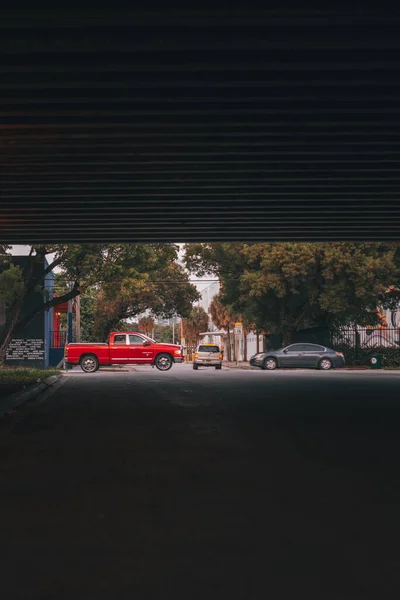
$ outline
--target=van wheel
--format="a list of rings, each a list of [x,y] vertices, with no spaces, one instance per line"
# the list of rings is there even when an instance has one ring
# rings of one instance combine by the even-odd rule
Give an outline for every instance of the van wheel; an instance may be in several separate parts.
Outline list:
[[[156,357],[155,361],[155,365],[159,371],[166,371],[170,370],[173,364],[173,362],[172,357],[168,354],[160,354]]]
[[[221,370],[222,366],[223,365],[216,365],[215,369],[217,370]]]
[[[98,360],[96,356],[92,354],[88,354],[90,355],[85,355],[81,357],[80,362],[80,366],[83,371],[87,373],[92,373],[96,372],[99,368],[99,364]]]

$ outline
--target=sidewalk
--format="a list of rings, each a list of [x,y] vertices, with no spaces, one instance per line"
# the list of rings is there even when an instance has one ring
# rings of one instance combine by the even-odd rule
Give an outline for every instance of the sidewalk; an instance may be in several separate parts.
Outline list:
[[[227,361],[223,361],[223,366],[229,368],[234,369],[255,370],[259,370],[257,369],[259,368],[250,366],[249,362],[239,362]]]

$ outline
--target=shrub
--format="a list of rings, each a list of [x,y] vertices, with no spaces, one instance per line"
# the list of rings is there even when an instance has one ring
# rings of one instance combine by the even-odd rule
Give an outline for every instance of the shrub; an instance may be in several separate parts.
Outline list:
[[[370,366],[370,360],[374,355],[382,355],[382,367],[396,367],[400,368],[400,348],[393,348],[379,347],[371,349],[357,349],[353,347],[335,345],[335,350],[342,352],[344,354],[347,366]]]

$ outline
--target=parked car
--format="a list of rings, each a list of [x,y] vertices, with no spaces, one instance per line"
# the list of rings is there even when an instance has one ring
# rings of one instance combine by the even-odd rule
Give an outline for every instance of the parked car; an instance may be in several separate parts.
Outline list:
[[[219,370],[222,368],[222,363],[223,355],[220,350],[219,346],[214,344],[201,344],[196,348],[195,357],[193,363],[193,369],[197,371],[199,366],[210,367],[214,367]]]
[[[109,343],[71,343],[66,346],[65,355],[66,364],[80,365],[83,371],[90,373],[97,371],[100,366],[116,364],[149,364],[155,366],[162,371],[168,371],[175,362],[179,363],[184,361],[182,349],[179,345],[164,343],[158,343],[147,336],[137,332],[118,332],[110,334]]]
[[[297,343],[277,350],[259,353],[251,357],[250,361],[250,365],[258,367],[264,370],[273,370],[277,368],[313,368],[325,370],[329,370],[333,368],[345,367],[345,360],[343,354],[332,349],[320,345],[308,343]]]

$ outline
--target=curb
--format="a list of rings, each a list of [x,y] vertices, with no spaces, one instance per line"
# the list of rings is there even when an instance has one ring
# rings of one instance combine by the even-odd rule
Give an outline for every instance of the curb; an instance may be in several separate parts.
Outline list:
[[[38,383],[31,386],[27,389],[15,393],[8,397],[0,403],[0,418],[4,416],[9,411],[33,399],[41,393],[58,382],[62,375],[62,374],[58,375],[54,375]]]
[[[225,368],[237,370],[253,370],[258,368],[253,366],[249,365],[249,363],[240,364],[230,363],[223,363],[223,365]]]
[[[345,367],[341,368],[333,369],[330,371],[345,372],[355,372],[353,371],[369,373],[386,372],[399,372],[400,368],[391,368],[372,369],[369,367]],[[260,370],[260,368],[258,367],[248,365],[244,365],[229,363],[227,364],[223,363],[223,367],[234,370]],[[288,367],[290,368],[278,369],[276,370],[283,371],[297,371],[299,370],[304,371],[306,370],[311,372],[318,369],[295,367]]]

